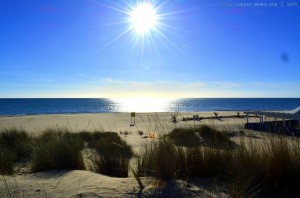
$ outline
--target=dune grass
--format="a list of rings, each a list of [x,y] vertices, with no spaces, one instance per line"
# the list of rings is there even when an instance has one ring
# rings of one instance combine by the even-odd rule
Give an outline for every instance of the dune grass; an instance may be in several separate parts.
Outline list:
[[[36,172],[55,169],[84,169],[84,165],[82,156],[81,151],[84,145],[82,140],[75,133],[71,133],[67,130],[60,129],[54,130],[50,129],[43,132],[41,136],[37,137],[35,143],[33,144],[32,155],[32,171]]]
[[[99,158],[94,160],[97,166],[97,172],[107,175],[111,176],[120,177],[128,177],[129,161],[133,154],[132,148],[128,145],[126,141],[122,140],[118,134],[114,132],[101,132],[95,132],[88,135],[85,133],[80,133],[80,136],[85,136],[89,143],[88,143],[90,147],[95,149],[99,155]]]
[[[95,159],[95,162],[97,166],[97,172],[111,176],[120,177],[128,177],[129,161],[133,154],[131,147],[123,140],[120,137],[117,133],[97,131],[95,132],[87,132],[73,133],[66,129],[56,129],[49,129],[44,131],[39,135],[31,138],[25,130],[5,129],[0,132],[0,174],[14,174],[14,165],[19,159],[24,158],[32,163],[32,172],[37,172],[55,169],[85,169],[82,153],[85,143],[99,154],[99,158]]]
[[[228,149],[233,147],[234,145],[232,141],[226,136],[226,133],[222,132],[211,127],[207,125],[203,125],[195,129],[198,134],[204,139],[204,142],[207,146],[220,148],[223,149]]]
[[[28,156],[30,152],[30,146],[32,138],[29,135],[25,130],[15,129],[17,128],[13,128],[9,129],[3,129],[0,134],[0,145],[3,147],[5,147],[11,150],[13,149],[16,155],[16,160],[20,159],[21,157]]]
[[[0,175],[4,175],[7,174],[9,175],[14,173],[14,162],[16,158],[16,156],[15,152],[12,151],[6,147],[5,147],[1,145],[0,148]]]
[[[71,133],[68,131],[47,130],[38,139],[36,146],[34,146],[33,155],[33,170],[38,171],[54,169],[84,169],[84,165],[81,153],[85,141],[91,149],[95,149],[99,156],[98,158],[94,159],[97,166],[95,171],[103,174],[116,177],[128,177],[129,161],[133,153],[131,147],[123,140],[120,137],[117,133],[111,132],[103,132],[101,131],[89,132]]]
[[[175,145],[180,146],[189,146],[193,147],[194,146],[200,146],[201,142],[201,138],[196,134],[196,130],[193,128],[175,128],[167,135],[169,139],[173,141]]]
[[[22,158],[27,157],[31,154],[30,153],[32,139],[28,134],[26,131],[17,129],[16,128],[12,128],[10,129],[3,129],[0,133],[0,174],[13,174],[14,171],[13,166],[14,163]]]
[[[217,178],[228,185],[228,193],[234,197],[242,197],[252,195],[275,196],[294,196],[300,194],[298,186],[300,175],[300,144],[299,140],[290,140],[284,136],[267,136],[262,144],[249,140],[240,139],[239,146],[235,147],[231,149],[227,149],[231,141],[224,133],[206,126],[199,128],[177,129],[173,130],[170,134],[146,145],[144,150],[137,158],[137,173],[141,176],[148,175],[156,177],[158,179],[171,179],[175,178],[184,179],[196,177],[210,177]],[[199,138],[196,134],[198,132],[204,143],[198,146],[194,140],[194,137],[198,142]],[[193,138],[182,140],[187,134]]]
[[[216,178],[221,181],[227,186],[228,194],[233,197],[256,196],[299,196],[300,192],[298,186],[300,175],[300,140],[278,135],[267,135],[260,142],[241,136],[236,142],[238,146],[232,147],[233,143],[226,133],[207,126],[192,128],[178,128],[173,130],[167,135],[163,135],[145,144],[143,151],[136,155],[137,166],[134,172],[135,177],[146,176],[152,176],[158,179],[168,180],[172,179],[203,178]],[[13,174],[15,162],[24,157],[32,162],[32,172],[56,169],[84,169],[84,164],[81,152],[85,144],[96,151],[100,157],[95,160],[97,167],[97,172],[111,176],[128,177],[129,162],[133,154],[132,148],[116,133],[99,131],[89,132],[72,133],[66,129],[49,129],[34,137],[29,136],[24,130],[9,129],[0,131],[0,174]]]
[[[226,160],[225,157],[226,151],[219,149],[215,149],[210,147],[206,147],[200,146],[195,147],[195,145],[184,147],[175,145],[171,140],[164,137],[163,138],[144,146],[144,150],[137,158],[137,166],[138,172],[141,176],[148,175],[153,176],[159,179],[170,179],[175,178],[198,177],[216,177],[220,171],[222,167],[222,163]]]
[[[196,147],[201,145],[204,146],[215,147],[225,149],[229,149],[234,147],[235,143],[231,141],[229,137],[224,133],[206,125],[202,125],[197,127],[191,128],[193,127],[187,128],[176,128],[171,131],[167,136],[168,138],[178,146],[191,147]]]
[[[176,177],[176,171],[179,170],[180,163],[179,162],[179,156],[177,148],[173,143],[165,138],[144,145],[144,151],[141,155],[137,155],[136,160],[137,158],[137,174],[141,176],[151,176],[155,177],[159,179],[168,179]]]

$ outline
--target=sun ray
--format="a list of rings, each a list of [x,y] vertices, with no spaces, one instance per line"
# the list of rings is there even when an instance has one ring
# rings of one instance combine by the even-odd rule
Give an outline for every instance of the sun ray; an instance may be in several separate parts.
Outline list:
[[[183,54],[180,48],[177,47],[175,43],[174,43],[165,36],[160,30],[156,29],[154,30],[167,42],[171,45],[181,54]]]
[[[105,48],[116,41],[130,31],[129,27],[128,29],[127,27],[126,29],[117,35],[107,43],[103,46],[102,47],[103,50]]]
[[[101,27],[119,26],[123,26],[123,29],[118,33],[108,40],[106,44],[99,49],[103,50],[108,46],[113,43],[125,38],[128,43],[128,48],[130,51],[131,56],[128,60],[134,69],[134,67],[139,68],[142,73],[144,64],[145,49],[153,49],[154,56],[160,59],[163,58],[159,52],[159,47],[163,42],[168,46],[184,57],[186,56],[180,44],[178,45],[169,34],[180,32],[190,32],[186,29],[183,29],[171,23],[176,17],[180,17],[181,14],[199,9],[216,5],[217,4],[204,5],[200,7],[195,7],[191,9],[174,10],[168,9],[172,2],[171,0],[161,1],[140,0],[132,1],[121,0],[116,3],[108,5],[98,2],[95,0],[90,0],[98,5],[119,13],[116,18],[112,19],[107,23],[102,25]],[[145,23],[145,17],[146,19],[146,26]]]
[[[101,3],[95,0],[89,0],[90,2],[95,3],[95,4],[100,6],[103,7],[116,11],[120,13],[127,14],[128,12],[126,10],[117,8],[118,7],[110,6],[106,4]]]

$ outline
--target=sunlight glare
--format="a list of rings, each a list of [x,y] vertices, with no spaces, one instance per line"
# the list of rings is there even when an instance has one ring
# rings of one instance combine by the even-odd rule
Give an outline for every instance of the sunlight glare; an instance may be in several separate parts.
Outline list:
[[[163,112],[169,109],[170,104],[173,99],[159,98],[116,98],[111,100],[115,101],[115,102],[120,105],[117,111],[122,112]]]
[[[136,31],[138,34],[142,35],[146,33],[148,33],[152,30],[156,28],[158,20],[158,16],[154,7],[149,3],[141,3],[143,4],[139,4],[131,10],[129,20],[132,29]]]

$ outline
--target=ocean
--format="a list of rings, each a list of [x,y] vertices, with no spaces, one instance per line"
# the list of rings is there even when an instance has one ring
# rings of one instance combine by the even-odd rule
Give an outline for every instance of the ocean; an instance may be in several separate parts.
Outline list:
[[[300,106],[300,98],[189,98],[167,99],[152,98],[150,99],[138,99],[134,98],[120,99],[93,98],[87,99],[70,98],[66,99],[49,98],[45,99],[0,99],[0,115],[20,116],[23,115],[56,114],[92,113],[132,112],[178,112],[215,111],[234,111],[257,110],[291,110],[299,106]]]

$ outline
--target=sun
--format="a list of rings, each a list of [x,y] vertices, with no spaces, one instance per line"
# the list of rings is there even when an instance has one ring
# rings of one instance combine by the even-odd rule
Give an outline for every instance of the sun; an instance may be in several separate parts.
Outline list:
[[[143,34],[149,33],[157,28],[158,22],[158,18],[159,18],[156,12],[156,10],[152,4],[145,2],[138,4],[137,6],[132,8],[131,12],[129,14],[129,18],[130,28],[140,35],[145,35]]]

